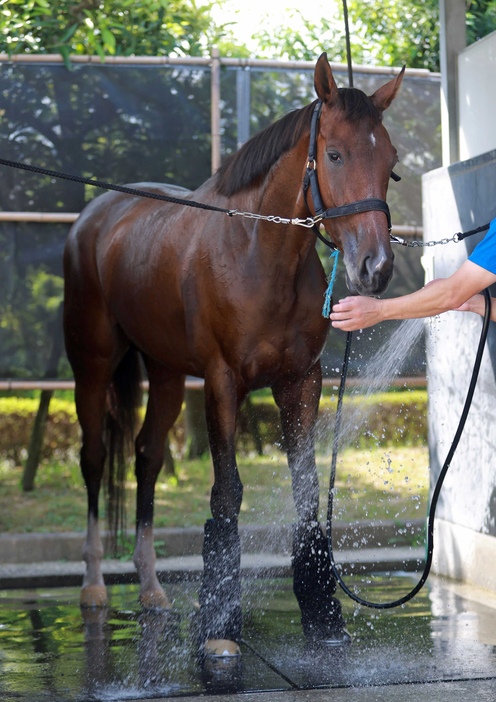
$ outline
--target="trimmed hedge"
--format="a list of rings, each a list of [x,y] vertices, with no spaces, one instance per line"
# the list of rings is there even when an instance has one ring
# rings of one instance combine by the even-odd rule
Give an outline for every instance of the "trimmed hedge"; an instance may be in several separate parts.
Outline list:
[[[345,396],[345,409],[343,413],[344,425],[352,412],[357,410],[365,419],[360,425],[359,431],[351,436],[350,444],[362,448],[369,446],[407,445],[412,446],[427,444],[427,392],[419,390],[376,394],[366,398],[360,395]],[[251,400],[257,415],[264,446],[274,446],[282,448],[282,435],[278,410],[271,398],[255,398]],[[317,450],[324,448],[328,451],[331,444],[335,420],[336,396],[322,396],[320,405],[317,435]],[[253,451],[255,446],[249,432],[247,410],[243,407],[238,425],[238,450]]]
[[[2,397],[0,401],[0,457],[14,461],[17,466],[25,459],[32,428],[39,404],[39,399],[11,397]],[[45,437],[42,454],[43,458],[59,457],[64,459],[71,452],[79,450],[80,438],[80,431],[74,402],[52,398],[50,405],[50,412],[46,427]]]
[[[361,396],[351,396],[344,399],[347,407],[366,407],[368,419],[359,432],[359,439],[352,442],[361,446],[374,445],[419,445],[427,442],[427,393],[423,391],[406,391],[372,396],[366,399]],[[38,408],[38,400],[29,398],[5,397],[0,399],[0,456],[4,459],[13,460],[18,466],[24,460],[34,419]],[[80,432],[74,402],[52,397],[46,431],[43,452],[43,459],[56,458],[61,460],[76,457],[80,446]],[[273,447],[282,448],[282,436],[278,410],[271,397],[252,398],[252,405],[258,421],[260,433],[265,450],[270,451]],[[256,449],[250,430],[247,408],[243,407],[239,416],[237,439],[238,451],[249,453]],[[333,396],[322,397],[320,415],[320,435],[327,435],[325,444],[332,435],[336,402]],[[183,411],[170,434],[171,450],[176,457],[184,456],[186,440]]]
[[[350,444],[362,448],[373,445],[383,446],[396,445],[407,445],[411,446],[427,444],[427,390],[412,390],[377,394],[366,397],[359,395],[352,395],[344,398],[345,410],[343,414],[343,425],[346,425],[346,421],[352,411],[360,427],[358,434],[354,434],[351,438]],[[335,413],[333,398],[326,397],[321,400],[321,412],[323,407],[329,408],[329,426],[333,428]]]

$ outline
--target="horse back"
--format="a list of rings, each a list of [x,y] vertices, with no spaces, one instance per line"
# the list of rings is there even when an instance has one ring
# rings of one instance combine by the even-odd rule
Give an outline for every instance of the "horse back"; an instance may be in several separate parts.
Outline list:
[[[98,278],[102,272],[102,260],[117,243],[116,239],[121,239],[121,247],[131,247],[133,234],[139,236],[141,228],[149,233],[150,229],[145,223],[159,210],[163,213],[170,207],[170,203],[112,191],[96,197],[85,207],[69,232],[64,255],[67,275],[74,277],[77,273],[81,276],[93,275]],[[191,191],[174,185],[155,183],[134,183],[125,186],[149,192],[179,198],[186,198]],[[142,250],[145,241],[141,240]]]

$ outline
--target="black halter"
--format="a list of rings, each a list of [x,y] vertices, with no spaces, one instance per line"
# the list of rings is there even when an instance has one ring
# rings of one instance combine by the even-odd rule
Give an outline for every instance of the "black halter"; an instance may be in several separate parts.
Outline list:
[[[309,210],[307,199],[308,188],[310,187],[316,215],[322,219],[330,219],[375,210],[384,212],[387,218],[389,233],[392,227],[389,207],[384,200],[373,198],[364,199],[348,204],[328,209],[324,208],[318,183],[316,164],[318,123],[322,108],[322,101],[318,100],[313,111],[311,123],[309,152],[306,172],[303,181],[303,192],[305,204]],[[318,225],[314,225],[312,229],[318,238],[331,249],[336,250],[337,246],[330,240],[326,238],[320,233]],[[392,172],[391,177],[395,180],[400,180],[400,177]]]

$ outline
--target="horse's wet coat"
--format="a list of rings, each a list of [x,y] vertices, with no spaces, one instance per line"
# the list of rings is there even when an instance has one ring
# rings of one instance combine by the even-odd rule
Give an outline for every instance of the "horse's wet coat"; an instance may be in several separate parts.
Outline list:
[[[214,522],[208,532],[215,547],[205,553],[205,576],[201,599],[205,603],[204,639],[239,639],[241,622],[237,631],[216,622],[216,612],[239,585],[239,542],[237,524],[243,489],[236,465],[234,438],[238,408],[249,391],[270,385],[280,411],[299,521],[295,529],[294,564],[301,582],[294,585],[307,621],[314,609],[329,620],[329,630],[342,628],[333,582],[323,585],[329,575],[327,554],[313,555],[312,539],[317,538],[318,487],[314,455],[314,432],[321,387],[320,357],[330,322],[320,314],[326,283],[312,232],[297,226],[235,218],[127,195],[106,193],[89,204],[71,230],[65,250],[65,294],[64,323],[67,352],[74,371],[77,407],[83,434],[81,465],[88,492],[88,569],[84,587],[99,585],[98,494],[107,452],[117,460],[126,428],[130,432],[139,376],[136,354],[143,358],[151,385],[145,420],[136,440],[137,508],[137,541],[135,558],[142,584],[142,601],[168,602],[153,573],[153,504],[155,480],[162,466],[166,436],[181,410],[185,374],[205,378],[206,411],[215,480],[210,501]],[[315,76],[316,93],[323,103],[317,147],[319,183],[326,208],[366,198],[386,199],[389,176],[398,158],[380,118],[400,88],[401,76],[387,83],[369,98],[359,91],[338,91],[325,54],[318,60]],[[306,166],[312,105],[287,116],[245,145],[229,163],[191,195],[191,199],[231,209],[302,218],[307,217],[301,186]],[[365,295],[384,291],[392,272],[393,259],[385,213],[373,211],[325,222],[326,231],[342,251],[351,287]],[[139,183],[139,187],[177,196],[177,186]],[[311,577],[322,583],[321,592],[310,596],[305,580]],[[110,439],[105,446],[103,434],[110,390]],[[233,572],[230,586],[217,580],[223,568]],[[219,567],[217,548],[232,562]]]

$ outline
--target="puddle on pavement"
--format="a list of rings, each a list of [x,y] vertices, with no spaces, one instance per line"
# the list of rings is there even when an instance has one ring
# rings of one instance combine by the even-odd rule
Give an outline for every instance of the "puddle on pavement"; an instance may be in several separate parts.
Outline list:
[[[380,612],[357,607],[348,598],[342,598],[347,627],[355,640],[347,649],[309,650],[301,631],[299,612],[290,580],[252,580],[244,583],[244,641],[241,663],[232,667],[202,667],[196,656],[197,584],[187,583],[166,586],[168,594],[174,601],[174,611],[168,615],[144,614],[137,604],[138,586],[110,586],[111,601],[107,610],[80,611],[77,588],[0,591],[0,699],[4,702],[19,700],[31,702],[43,701],[116,700],[219,692],[285,690],[295,686],[307,688],[496,677],[496,609],[456,595],[436,580],[405,607]],[[362,595],[372,599],[394,599],[411,587],[412,579],[408,575],[391,578],[375,577],[369,585],[359,581]]]

